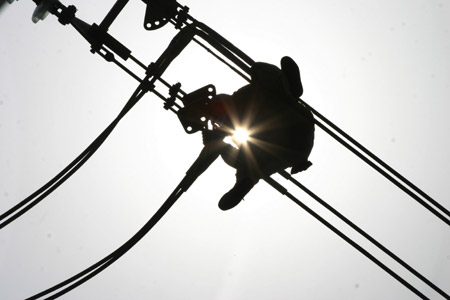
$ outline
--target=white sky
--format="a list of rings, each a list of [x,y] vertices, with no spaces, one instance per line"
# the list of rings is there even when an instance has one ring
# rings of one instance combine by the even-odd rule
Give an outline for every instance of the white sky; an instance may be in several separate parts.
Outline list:
[[[212,27],[256,60],[277,64],[282,56],[289,55],[299,63],[305,90],[303,99],[346,131],[446,207],[450,207],[450,154],[448,113],[450,106],[450,1],[363,1],[287,1],[213,1],[185,0],[182,4],[189,6],[191,15]],[[217,208],[218,199],[234,184],[234,171],[218,160],[191,188],[153,230],[134,248],[104,272],[62,298],[65,299],[416,299],[411,292],[301,209],[262,182],[233,210],[224,213]],[[176,116],[164,110],[161,100],[148,94],[125,118],[101,148],[81,170],[42,203],[0,232],[0,299],[23,299],[54,285],[93,264],[114,250],[138,230],[165,200],[202,148],[200,134],[186,135]],[[0,13],[0,211],[5,211],[40,187],[76,157],[114,118],[138,84],[113,65],[90,53],[88,45],[73,28],[61,26],[52,15],[36,25],[30,22],[35,3],[21,0]],[[317,128],[316,143],[310,158],[314,165],[296,178],[443,289],[450,293],[450,234],[447,226],[356,158]],[[213,82],[220,93],[231,93],[245,82],[196,45],[190,45],[163,77],[173,83],[180,81],[187,92]],[[147,63],[156,60],[176,32],[170,25],[154,33],[143,30],[144,5],[142,1],[131,1],[109,31],[132,50],[136,57]],[[115,1],[83,1],[63,2],[78,6],[77,16],[89,23],[99,23]],[[321,208],[294,186],[286,185],[291,192],[365,246],[397,272],[398,267]],[[398,271],[432,299],[441,299],[421,282]]]

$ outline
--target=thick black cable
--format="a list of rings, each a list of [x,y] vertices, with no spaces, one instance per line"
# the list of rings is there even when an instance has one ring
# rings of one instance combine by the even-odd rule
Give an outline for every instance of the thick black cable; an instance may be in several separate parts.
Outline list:
[[[360,234],[402,266],[413,274],[434,290],[445,298],[450,300],[450,296],[420,273],[413,268],[399,257],[359,227],[322,199],[298,181],[294,178],[287,172],[283,170],[284,171],[277,172],[286,179],[289,180],[324,207],[344,222],[353,229]]]
[[[450,225],[450,220],[443,215],[429,204],[419,197],[393,177],[386,172],[373,162],[366,157],[328,128],[316,119],[316,124],[327,133],[366,163],[407,194],[436,216],[443,221],[448,225]]]
[[[172,206],[185,190],[192,184],[193,179],[186,183],[185,179],[190,175],[188,170],[187,175],[174,191],[150,220],[131,238],[123,245],[106,257],[90,267],[55,286],[33,296],[26,300],[35,300],[54,292],[66,286],[64,289],[50,296],[45,299],[55,299],[61,296],[82,284],[102,271],[117,260],[141,240],[156,224]],[[333,226],[293,196],[287,192],[287,190],[271,178],[264,179],[277,190],[288,197],[303,208],[309,213],[350,244],[396,279],[413,292],[423,299],[428,299],[416,289],[402,278],[379,261],[366,250],[354,242]],[[210,164],[205,164],[201,166],[205,171]]]
[[[203,48],[221,62],[225,64],[227,66],[233,71],[244,79],[248,82],[250,82],[250,78],[229,63],[221,57],[215,53],[208,47],[202,43],[202,42],[197,39],[194,38],[193,40],[200,46]]]
[[[105,48],[102,48],[103,51],[98,52],[104,59],[115,64],[140,83],[139,87],[135,91],[119,114],[101,134],[77,157],[65,168],[61,171],[53,178],[42,187],[7,211],[0,215],[0,230],[24,214],[44,199],[68,179],[94,154],[107,138],[119,122],[147,91],[147,87],[152,87],[155,81],[158,80],[167,84],[161,77],[153,77],[151,81],[147,82],[151,75],[147,75],[144,80],[142,80],[117,60],[112,53]],[[154,94],[163,100],[168,101],[160,93],[153,89]],[[134,57],[133,60],[140,66],[144,65]],[[178,112],[172,107],[168,108],[174,113]],[[174,102],[174,106],[179,109],[180,105]]]
[[[60,288],[74,281],[74,283],[46,299],[55,299],[61,296],[82,284],[95,276],[120,258],[141,240],[157,223],[165,214],[182,194],[182,192],[177,188],[169,197],[152,217],[138,232],[123,245],[102,260],[95,264],[89,268],[58,285],[59,287],[55,289],[53,288],[49,289],[49,292],[42,292],[40,296],[37,295],[30,298],[28,300],[37,299],[50,292]]]
[[[32,208],[45,198],[64,182],[83,165],[96,150],[95,148],[93,151],[88,153],[79,160],[74,167],[68,170],[68,171],[61,175],[61,177],[56,179],[55,183],[45,190],[45,192],[40,193],[39,192],[40,196],[33,200],[34,197],[27,198],[20,203],[15,206],[2,215],[0,219],[2,221],[0,224],[0,230],[21,216]],[[6,219],[9,215],[10,217]]]
[[[139,87],[133,94],[119,114],[101,134],[76,158],[64,169],[42,187],[7,211],[0,216],[0,230],[28,211],[44,199],[57,188],[68,179],[96,152],[120,121],[145,93],[146,92]]]
[[[224,56],[235,64],[248,74],[250,70],[250,66],[228,49],[222,44],[211,36],[206,32],[196,27],[196,34],[211,45]],[[250,78],[217,54],[199,40],[193,37],[193,41],[203,48],[213,56],[228,67],[238,75],[242,77],[246,81],[250,82]],[[199,22],[195,22],[194,25],[198,26],[203,24]],[[173,25],[176,25],[176,21],[170,20]],[[185,25],[189,25],[186,22]],[[226,40],[223,37],[222,40]]]
[[[355,242],[334,226],[323,218],[318,214],[287,191],[288,190],[271,178],[267,176],[264,180],[283,195],[287,196],[290,199],[319,221],[336,234],[364,255],[381,268],[407,288],[418,296],[422,299],[429,299],[423,294],[408,282],[376,258],[364,248]]]
[[[25,300],[36,300],[56,291],[66,286],[64,289],[44,299],[55,299],[63,295],[87,281],[105,269],[117,260],[127,252],[141,240],[158,222],[173,205],[178,199],[182,195],[182,191],[179,185],[157,211],[138,232],[134,235],[125,243],[106,257],[81,272],[62,282],[46,290],[28,298]]]
[[[415,185],[386,163],[353,138],[345,132],[332,122],[325,117],[312,107],[302,100],[300,99],[301,103],[305,105],[309,109],[313,112],[313,114],[319,118],[334,130],[362,151],[368,156],[383,167],[416,192],[444,213],[448,217],[450,217],[450,213],[448,209],[432,198]]]
[[[36,205],[53,191],[72,175],[78,168],[82,166],[87,159],[93,154],[104,141],[104,136],[109,134],[109,127],[101,134],[71,163],[46,184],[32,194],[0,216],[0,229],[1,229],[22,215]],[[8,216],[9,218],[5,220]]]
[[[190,20],[192,20],[201,30],[205,32],[215,40],[222,45],[227,48],[231,52],[237,55],[237,57],[243,61],[249,66],[251,66],[256,62],[225,38],[217,32],[205,24],[196,20],[190,16],[189,15]]]
[[[251,67],[246,64],[226,48],[219,42],[212,38],[205,32],[201,30],[197,30],[197,35],[210,44],[218,51],[239,67],[242,70],[248,74],[250,73],[250,71]]]
[[[97,275],[121,257],[140,241],[161,219],[180,197],[194,182],[218,157],[220,149],[212,145],[211,147],[205,146],[199,156],[186,173],[186,175],[172,193],[157,211],[142,228],[125,243],[106,257],[91,266],[68,279],[46,290],[26,299],[27,300],[35,300],[48,295],[62,289],[62,290],[45,299],[55,299],[61,296],[82,284]]]

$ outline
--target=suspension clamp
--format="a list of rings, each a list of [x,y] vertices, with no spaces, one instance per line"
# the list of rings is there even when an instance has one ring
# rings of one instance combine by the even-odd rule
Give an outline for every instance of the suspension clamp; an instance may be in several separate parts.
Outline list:
[[[146,93],[147,92],[153,91],[155,87],[155,85],[147,80],[143,81],[142,81],[140,85],[141,86],[141,90]]]
[[[164,108],[167,110],[173,107],[174,103],[175,105],[176,98],[181,88],[181,83],[178,82],[170,87],[169,90],[169,94],[170,96],[166,101],[164,105]]]
[[[71,22],[75,17],[76,11],[77,13],[77,8],[73,5],[71,5],[66,8],[62,9],[62,10],[58,18],[58,20],[62,25],[66,25],[71,23]]]
[[[182,7],[178,9],[178,13],[175,17],[176,23],[175,28],[177,29],[181,29],[183,25],[187,20],[189,9],[189,7],[185,6]]]
[[[146,70],[146,75],[151,76],[156,76],[160,75],[158,74],[159,69],[157,65],[153,62],[151,62],[148,66]]]

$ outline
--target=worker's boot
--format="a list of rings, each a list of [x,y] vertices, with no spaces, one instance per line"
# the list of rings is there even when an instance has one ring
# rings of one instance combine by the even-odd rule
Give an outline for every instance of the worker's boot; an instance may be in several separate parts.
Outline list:
[[[228,210],[234,207],[239,204],[256,183],[255,181],[247,177],[237,182],[236,183],[233,188],[222,197],[219,202],[218,205],[221,210]]]

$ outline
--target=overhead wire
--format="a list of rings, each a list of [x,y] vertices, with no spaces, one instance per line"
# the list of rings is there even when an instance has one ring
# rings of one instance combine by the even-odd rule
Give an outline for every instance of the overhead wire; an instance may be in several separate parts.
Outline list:
[[[369,252],[361,246],[355,242],[334,226],[323,218],[318,214],[290,193],[289,193],[287,189],[270,177],[266,177],[264,180],[275,189],[287,197],[299,206],[332,231],[356,249],[389,274],[411,291],[422,299],[429,299],[417,289],[404,279],[376,258]]]
[[[78,156],[66,167],[61,171],[57,175],[36,191],[7,211],[0,215],[0,230],[28,211],[44,199],[68,179],[98,150],[120,121],[139,100],[140,100],[145,93],[140,84],[139,86],[127,102],[116,118],[112,121],[96,139]]]
[[[390,166],[369,150],[353,138],[316,110],[301,99],[301,103],[305,105],[309,109],[318,117],[329,126],[358,148],[375,161],[412,189],[442,211],[447,217],[450,217],[450,211],[419,188]]]
[[[316,124],[335,139],[374,169],[393,183],[448,225],[450,225],[450,220],[415,194],[402,183],[404,183],[449,216],[448,210],[417,187],[371,152],[309,105],[304,100],[299,101],[312,111],[316,116],[358,148],[371,158],[398,178],[401,182],[397,180],[392,176],[375,164],[319,121],[315,119]],[[60,182],[58,178],[61,178],[80,162],[83,161],[81,165],[75,168],[71,174],[79,168],[93,153],[87,156],[83,159],[90,151],[96,149],[95,144],[101,145],[101,138],[108,130],[109,126],[89,147],[66,168],[47,184],[40,189],[0,216],[0,229],[5,226],[30,209],[49,194],[43,192],[48,189],[52,191],[69,177]],[[208,32],[201,31],[203,37],[208,39],[209,42],[222,43],[226,43],[226,47],[231,49],[240,55],[246,63],[250,64],[254,61],[220,35],[204,24],[197,21],[189,15],[189,19],[199,25],[202,29]],[[132,77],[140,82],[140,78],[115,59],[113,54],[109,52],[104,47],[98,52],[106,61],[112,61]],[[251,79],[245,75],[198,40],[194,38],[194,41],[231,69],[247,81]],[[38,200],[9,221],[1,222],[13,213],[24,206],[39,194],[44,194]],[[144,69],[148,68],[134,57],[130,55],[131,59]],[[221,53],[233,61],[236,57],[229,57],[223,47]],[[170,85],[161,78],[157,79],[170,88]],[[161,94],[155,93],[160,98],[165,100]],[[179,109],[181,107],[176,103],[173,104]],[[56,184],[54,188],[50,188],[55,181]],[[182,95],[186,95],[186,92],[181,91]],[[171,107],[169,108],[174,112],[177,112]],[[182,98],[177,95],[178,100]],[[171,21],[173,25],[176,22]]]
[[[237,74],[242,77],[242,78],[248,82],[250,82],[251,81],[249,77],[244,74],[244,73],[240,71],[235,67],[231,65],[231,64],[215,53],[208,47],[202,43],[202,42],[197,39],[194,38],[193,40],[200,46],[203,48],[217,59],[226,65]]]
[[[147,92],[142,87],[143,83],[148,83],[143,81],[112,56],[112,61],[134,78],[141,82],[138,88],[113,122],[70,164],[44,186],[15,206],[0,216],[0,229],[19,217],[38,203],[52,192],[79,169],[98,149],[120,121],[126,114],[142,97]],[[355,154],[438,217],[448,224],[449,220],[406,187],[406,185],[442,211],[448,216],[448,211],[441,205],[422,191],[331,122],[303,101],[299,100],[306,106],[318,117],[334,130],[399,179],[401,182],[395,179],[320,122],[316,121],[318,126]],[[93,277],[118,259],[130,249],[154,226],[181,195],[176,189],[156,213],[136,234],[120,247],[102,260],[74,276],[47,290],[28,299],[36,299],[54,292],[66,286],[64,289],[46,299],[53,299],[62,295]],[[273,187],[289,198],[366,256],[417,295],[423,299],[428,299],[414,287],[378,260],[366,250],[357,244],[296,198],[277,182],[270,178],[265,180]],[[235,63],[237,61],[227,55],[230,51],[237,54],[244,61],[239,61],[237,65],[248,73],[248,69],[244,64],[254,62],[250,58],[221,36],[210,28],[203,24],[198,22],[202,30],[200,36],[208,42],[212,43],[214,47],[223,55]],[[331,207],[325,206],[355,230],[364,236],[403,266],[446,298],[449,296],[378,242]],[[193,40],[205,49],[243,78],[249,82],[249,78],[198,40]],[[298,186],[322,204],[324,201],[319,198],[299,183]],[[132,60],[145,69],[148,68],[131,55]],[[161,99],[166,100],[163,95],[154,90],[151,90]],[[154,78],[169,87],[170,85],[160,78]],[[99,52],[105,59],[111,61],[111,57]],[[181,95],[187,94],[180,90]],[[177,110],[171,109],[175,114]]]
[[[277,173],[301,189],[313,199],[353,229],[394,260],[438,293],[447,299],[450,299],[450,296],[432,282],[387,248],[370,235],[365,231],[359,227],[346,217],[321,198],[314,193],[309,189],[294,178],[287,172],[284,170]]]
[[[205,50],[218,60],[224,64],[228,67],[238,75],[248,82],[251,82],[250,78],[238,69],[216,53],[198,39],[197,40],[194,36],[193,41],[196,43]],[[210,37],[205,32],[198,30],[199,36],[203,38],[203,39],[212,40],[207,38]],[[248,71],[249,67],[244,64],[242,62],[238,65]],[[222,44],[222,49],[221,53],[226,57],[228,57],[223,53],[226,53],[225,49]],[[177,24],[174,20],[170,20],[170,23],[175,26]],[[196,21],[193,23],[197,24],[201,22]],[[218,44],[216,41],[215,45],[218,46]]]
[[[140,241],[161,219],[181,196],[194,182],[217,158],[219,154],[213,145],[212,147],[205,146],[198,157],[187,171],[185,176],[171,194],[161,206],[147,222],[126,242],[110,254],[101,260],[75,275],[63,281],[56,285],[26,299],[27,300],[35,300],[50,295],[47,299],[56,299],[89,280],[104,270],[126,253]]]
[[[142,97],[145,93],[142,85],[148,77],[148,75],[144,81],[116,59],[113,54],[109,52],[106,48],[103,48],[97,53],[106,60],[115,64],[136,80],[141,84],[136,90],[116,117],[92,143],[68,165],[54,177],[40,188],[8,210],[0,215],[0,230],[24,214],[43,200],[74,174],[78,169],[82,167],[89,158],[98,150],[120,121]],[[167,108],[175,113],[181,106],[177,103],[173,103],[173,107]],[[167,101],[165,97],[155,89],[151,91],[162,100]],[[168,87],[171,87],[165,80],[160,77],[153,78],[159,81]],[[133,61],[137,62],[140,67],[147,68],[140,61],[133,57]],[[183,90],[179,90],[182,95],[186,94]],[[177,95],[178,100],[183,97]]]
[[[415,194],[406,186],[389,174],[379,166],[377,165],[368,158],[358,151],[348,143],[328,128],[321,123],[320,121],[316,120],[316,124],[323,130],[337,141],[346,148],[383,176],[390,181],[396,186],[407,194],[413,199],[419,203],[429,211],[448,225],[450,225],[450,220],[446,217],[440,212],[427,203],[424,199],[420,198],[417,194]]]
[[[27,300],[35,300],[50,295],[50,296],[44,299],[55,299],[74,289],[95,276],[104,270],[127,252],[141,240],[157,223],[165,214],[182,194],[182,192],[178,186],[157,211],[144,225],[141,229],[137,232],[125,243],[110,254],[101,260],[75,275],[50,288],[47,289],[26,299]]]

